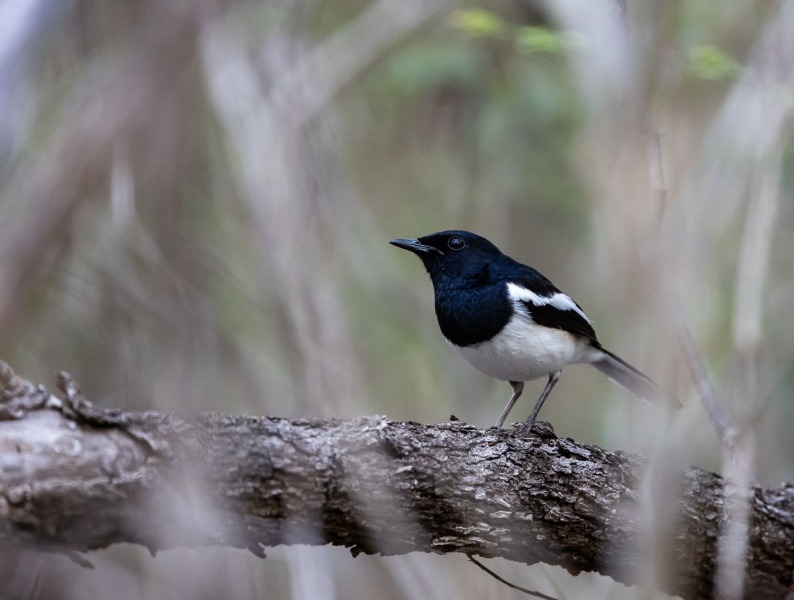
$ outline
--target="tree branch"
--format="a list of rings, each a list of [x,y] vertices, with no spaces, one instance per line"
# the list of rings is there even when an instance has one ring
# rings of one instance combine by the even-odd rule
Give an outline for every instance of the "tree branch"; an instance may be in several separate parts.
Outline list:
[[[595,571],[633,585],[644,557],[642,534],[634,518],[645,461],[640,457],[561,439],[543,426],[530,438],[506,430],[480,430],[456,420],[430,426],[378,417],[324,421],[204,414],[189,418],[153,412],[131,413],[101,409],[90,404],[67,374],[59,376],[60,398],[15,376],[9,367],[0,365],[0,547],[33,547],[68,552],[92,550],[120,542],[140,543],[154,552],[168,547],[218,544],[246,548],[263,557],[263,547],[281,544],[331,544],[349,547],[353,553],[400,554],[415,551],[501,557],[527,564],[544,563],[561,566],[570,572]],[[718,538],[726,513],[723,497],[725,482],[716,474],[688,467],[679,474],[679,493],[673,497],[679,518],[669,537],[669,562],[663,589],[686,598],[710,598]],[[775,489],[753,488],[746,598],[781,597],[792,584],[794,566],[794,485]]]

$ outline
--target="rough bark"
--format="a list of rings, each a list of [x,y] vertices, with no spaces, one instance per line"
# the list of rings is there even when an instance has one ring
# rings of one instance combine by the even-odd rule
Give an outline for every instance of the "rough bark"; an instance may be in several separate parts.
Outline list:
[[[368,417],[339,422],[206,414],[188,418],[152,412],[126,413],[98,408],[87,402],[66,374],[60,376],[61,398],[20,379],[0,362],[0,548],[35,547],[75,554],[121,542],[141,543],[154,552],[168,547],[218,544],[246,548],[264,557],[263,547],[295,543],[343,545],[356,553],[459,552],[522,562],[560,565],[573,574],[593,570],[632,585],[644,559],[643,531],[637,520],[640,482],[645,465],[643,458],[559,438],[542,426],[530,436],[504,430],[480,430],[458,421],[429,425]],[[716,474],[689,467],[678,474],[677,517],[671,527],[663,589],[688,599],[711,597],[717,537],[725,523],[724,481]],[[783,598],[791,588],[794,575],[794,485],[773,489],[754,488],[746,598]]]

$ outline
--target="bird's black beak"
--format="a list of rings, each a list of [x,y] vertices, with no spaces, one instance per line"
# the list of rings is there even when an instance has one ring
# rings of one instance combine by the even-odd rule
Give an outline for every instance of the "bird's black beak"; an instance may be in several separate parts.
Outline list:
[[[418,255],[434,253],[442,254],[437,248],[423,244],[418,239],[394,239],[389,242],[390,244],[410,251]]]

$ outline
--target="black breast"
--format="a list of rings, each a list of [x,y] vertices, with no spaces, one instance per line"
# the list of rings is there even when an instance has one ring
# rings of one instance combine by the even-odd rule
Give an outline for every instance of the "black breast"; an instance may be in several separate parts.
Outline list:
[[[460,290],[440,287],[435,290],[435,309],[440,328],[443,334],[449,341],[458,346],[469,346],[487,341],[502,330],[512,315],[512,309],[504,283],[500,283]]]

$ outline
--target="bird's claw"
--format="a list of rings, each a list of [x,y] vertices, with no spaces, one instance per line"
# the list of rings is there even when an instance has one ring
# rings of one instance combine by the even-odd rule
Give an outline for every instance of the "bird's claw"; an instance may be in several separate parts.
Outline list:
[[[533,435],[544,438],[547,437],[557,437],[550,422],[537,420],[533,422],[527,420],[513,425],[516,434],[527,437]]]

